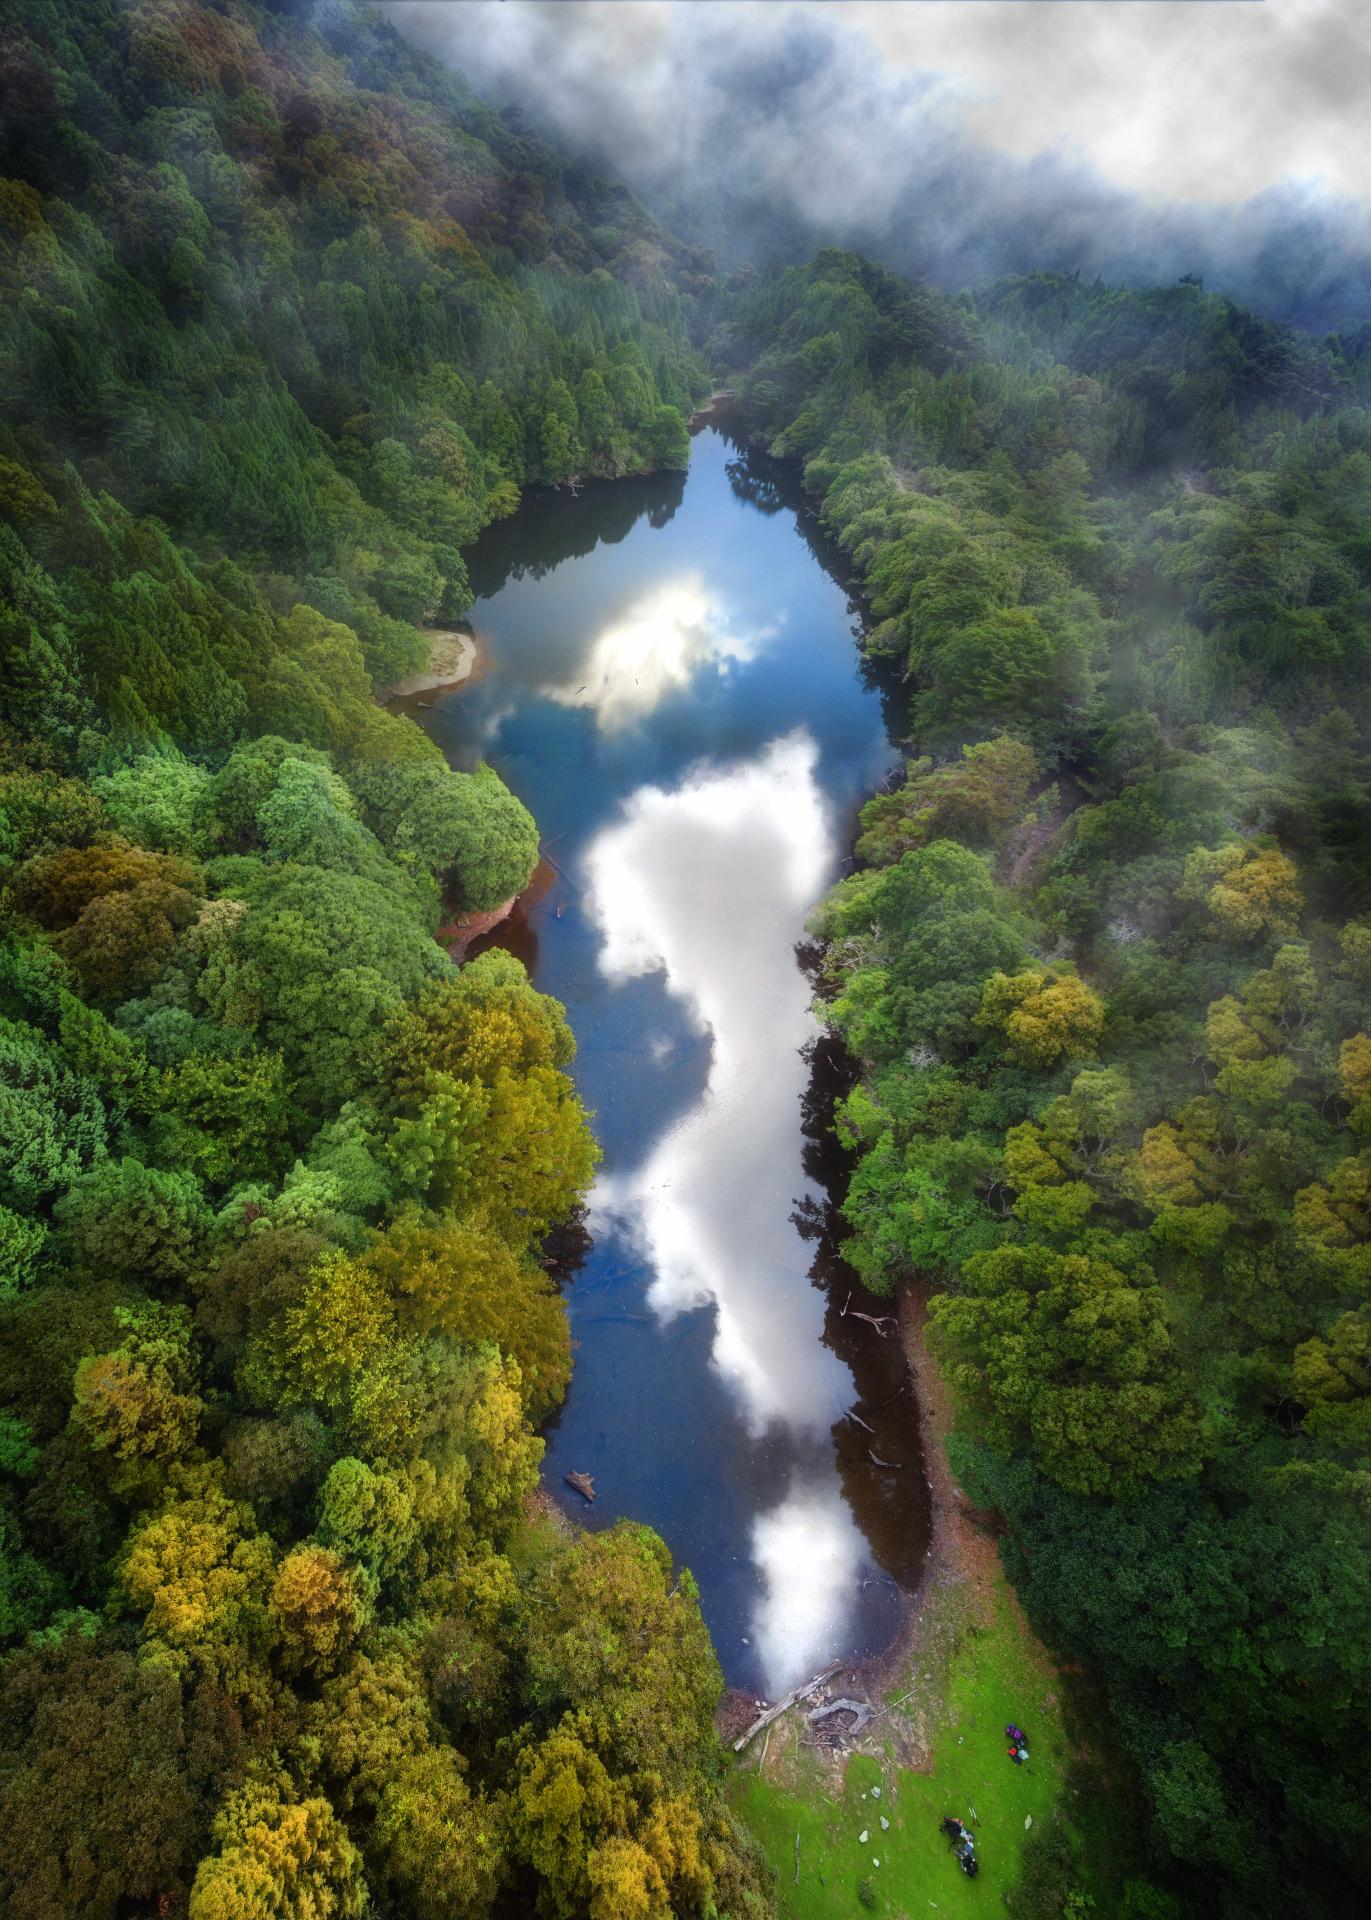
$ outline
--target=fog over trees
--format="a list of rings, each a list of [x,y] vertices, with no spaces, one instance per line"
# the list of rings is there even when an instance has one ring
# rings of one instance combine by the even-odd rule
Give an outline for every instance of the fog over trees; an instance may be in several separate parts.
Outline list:
[[[694,1580],[648,1526],[570,1527],[539,1496],[540,1432],[566,1396],[574,1359],[555,1252],[599,1161],[567,1011],[498,947],[465,961],[444,927],[519,896],[540,861],[540,824],[490,765],[456,772],[424,731],[382,699],[472,607],[471,550],[524,494],[688,467],[692,409],[727,387],[733,431],[790,468],[854,601],[905,764],[861,813],[851,871],[813,908],[819,1014],[852,1066],[831,1122],[851,1158],[843,1253],[877,1295],[929,1287],[929,1343],[956,1406],[950,1458],[1035,1629],[1091,1691],[1081,1741],[1128,1811],[1107,1861],[1065,1815],[1028,1848],[1017,1914],[1340,1918],[1368,1896],[1371,1625],[1371,349],[1368,208],[1345,169],[1366,21],[1308,0],[1246,40],[1270,123],[1205,95],[1230,8],[1206,8],[1189,106],[1232,127],[1233,156],[1187,199],[1081,151],[1012,152],[910,48],[931,26],[809,9],[377,8],[358,0],[31,0],[0,32],[0,1901],[17,1920],[288,1920],[371,1914],[430,1920],[756,1920],[785,1909],[776,1867],[734,1814],[715,1717],[725,1690]],[[1092,21],[1088,54],[1124,66],[1137,33]],[[1248,193],[1264,136],[1293,159]],[[1316,185],[1306,135],[1322,113],[1328,166]]]

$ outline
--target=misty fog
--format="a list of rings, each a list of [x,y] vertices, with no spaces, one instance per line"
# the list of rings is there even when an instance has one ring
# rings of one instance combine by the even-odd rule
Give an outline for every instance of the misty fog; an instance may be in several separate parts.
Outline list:
[[[901,270],[959,287],[1013,272],[1058,268],[1141,286],[1197,274],[1268,314],[1316,329],[1357,325],[1371,293],[1371,216],[1362,185],[1371,154],[1360,81],[1371,47],[1371,12],[1322,0],[1187,4],[899,6],[596,4],[447,5],[435,0],[390,0],[389,17],[418,43],[460,68],[494,105],[523,112],[533,126],[605,163],[686,239],[715,249],[722,265],[806,257],[820,244],[852,245]],[[1233,32],[1246,36],[1238,85]]]

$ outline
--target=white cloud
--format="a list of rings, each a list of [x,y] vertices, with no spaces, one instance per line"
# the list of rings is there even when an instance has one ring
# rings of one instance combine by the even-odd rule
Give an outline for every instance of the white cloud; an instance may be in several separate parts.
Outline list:
[[[1371,51],[1371,10],[1350,0],[1097,0],[1086,6],[1070,0],[841,0],[836,4],[742,0],[718,9],[683,0],[505,0],[500,4],[450,6],[446,0],[390,0],[390,16],[418,39],[445,50],[487,83],[534,93],[562,126],[583,136],[610,127],[634,166],[655,146],[663,170],[712,162],[716,135],[709,97],[730,44],[741,53],[827,29],[886,79],[919,76],[905,99],[917,116],[955,117],[975,137],[1026,160],[1064,148],[1128,191],[1225,202],[1244,200],[1288,178],[1319,179],[1329,190],[1365,200],[1371,192],[1364,76]],[[882,138],[889,138],[891,90],[880,123],[821,117],[826,104],[839,108],[850,77],[836,61],[805,80],[804,95],[816,116],[793,127],[795,152],[811,157],[793,186],[806,194],[832,194],[859,174],[879,189]],[[736,141],[755,158],[751,126],[740,121]]]
[[[1135,0],[794,4],[517,0],[501,5],[447,5],[438,0],[391,0],[390,16],[415,39],[463,69],[495,105],[523,104],[558,140],[585,148],[641,193],[667,222],[734,259],[801,255],[829,241],[856,246],[897,268],[959,285],[1005,273],[1057,267],[1152,285],[1195,271],[1263,309],[1316,327],[1357,323],[1371,287],[1371,149],[1363,79],[1371,61],[1371,9],[1357,0]]]
[[[1062,149],[1081,159],[1109,181],[1133,192],[1232,204],[1249,198],[1287,179],[1318,180],[1329,190],[1365,200],[1371,190],[1371,139],[1368,135],[1364,78],[1371,47],[1369,10],[1348,0],[1116,0],[1084,6],[1068,0],[990,0],[973,6],[950,0],[898,6],[857,0],[836,10],[847,25],[866,34],[891,68],[937,73],[963,90],[970,133],[1025,160]]]

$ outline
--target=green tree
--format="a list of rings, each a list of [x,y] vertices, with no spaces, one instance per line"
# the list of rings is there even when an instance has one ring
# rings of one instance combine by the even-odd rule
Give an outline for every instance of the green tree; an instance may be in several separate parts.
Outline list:
[[[1030,1440],[1047,1473],[1073,1492],[1126,1495],[1150,1481],[1193,1475],[1203,1462],[1205,1427],[1177,1365],[1162,1292],[1151,1270],[1135,1260],[1125,1269],[1099,1253],[1057,1253],[1042,1247],[1008,1246],[973,1256],[962,1269],[959,1290],[933,1302],[932,1319],[940,1349],[951,1362],[951,1379],[982,1411],[989,1433],[1007,1447]]]
[[[53,1212],[73,1256],[92,1273],[136,1276],[166,1281],[184,1278],[198,1257],[210,1220],[198,1182],[191,1174],[150,1167],[131,1157],[105,1162],[78,1178]]]
[[[260,1773],[228,1795],[213,1824],[217,1851],[200,1863],[189,1901],[190,1920],[287,1920],[307,1915],[313,1920],[360,1920],[369,1900],[360,1855],[326,1800],[319,1797],[298,1798],[284,1778]]]

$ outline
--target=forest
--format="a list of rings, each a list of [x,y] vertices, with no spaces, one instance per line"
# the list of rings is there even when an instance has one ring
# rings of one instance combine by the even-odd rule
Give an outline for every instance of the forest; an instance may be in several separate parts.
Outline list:
[[[470,600],[461,550],[529,484],[685,464],[685,408],[704,377],[685,337],[691,271],[626,198],[514,133],[363,10],[340,5],[313,27],[285,7],[36,5],[4,52],[0,474],[4,741],[0,751],[0,1117],[0,1806],[6,1831],[0,1900],[20,1916],[594,1914],[765,1913],[765,1875],[719,1803],[713,1712],[722,1684],[690,1578],[644,1527],[575,1536],[536,1503],[541,1423],[566,1391],[571,1342],[543,1247],[588,1188],[598,1149],[566,1071],[575,1049],[563,1012],[500,953],[458,966],[433,936],[445,914],[496,906],[524,887],[539,855],[536,824],[490,768],[464,775],[372,692],[427,659],[426,623],[458,619]]]
[[[1049,271],[954,295],[841,252],[723,277],[616,185],[501,114],[353,0],[32,0],[0,33],[0,1489],[0,1900],[15,1920],[362,1916],[748,1920],[775,1912],[771,1873],[725,1804],[715,1714],[724,1686],[690,1575],[646,1526],[574,1531],[538,1496],[539,1428],[565,1396],[573,1355],[551,1249],[590,1189],[598,1156],[565,1011],[497,950],[459,964],[435,936],[455,913],[499,907],[529,883],[539,827],[491,767],[456,773],[415,724],[377,701],[471,605],[464,551],[528,489],[686,466],[690,409],[716,382],[734,387],[747,433],[791,462],[862,587],[865,649],[898,686],[908,765],[862,812],[856,869],[816,909],[823,1017],[862,1067],[834,1122],[853,1156],[846,1257],[875,1292],[931,1284],[935,1349],[958,1402],[955,1471],[1003,1527],[1002,1558],[1035,1627],[1098,1675],[1148,1823],[1128,1920],[1212,1912],[1335,1920],[1366,1898],[1371,1820],[1360,1772],[1371,1698],[1371,329],[1317,338],[1258,317],[1196,281],[1140,292]],[[1077,1914],[1070,1863],[1044,1914]]]
[[[824,1016],[866,1067],[837,1120],[858,1161],[845,1204],[848,1258],[878,1293],[917,1273],[934,1283],[933,1340],[961,1410],[953,1465],[982,1505],[1003,1517],[1006,1567],[1034,1621],[1099,1672],[1150,1810],[1154,1868],[1129,1886],[1130,1914],[1190,1913],[1196,1875],[1219,1912],[1278,1913],[1299,1886],[1303,1913],[1346,1914],[1364,1897],[1371,1831],[1361,1770],[1371,1641],[1371,1315],[1367,1144],[1371,1105],[1371,767],[1367,726],[1371,338],[1311,340],[1257,319],[1194,283],[1140,295],[1043,274],[958,301],[836,250],[737,290],[710,351],[741,367],[747,418],[775,452],[801,459],[825,527],[849,553],[869,601],[868,651],[897,668],[915,756],[862,813],[858,871],[838,884],[814,920],[827,945]]]

